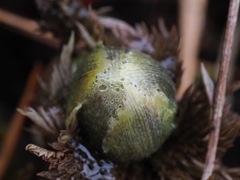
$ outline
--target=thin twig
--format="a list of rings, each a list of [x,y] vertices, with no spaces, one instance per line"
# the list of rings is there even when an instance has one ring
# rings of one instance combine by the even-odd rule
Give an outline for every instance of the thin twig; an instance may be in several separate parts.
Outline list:
[[[18,112],[16,111],[12,118],[10,126],[8,131],[3,142],[0,157],[0,179],[3,179],[3,177],[11,160],[11,158],[14,152],[18,139],[19,139],[22,128],[25,118],[25,117]],[[34,97],[34,93],[36,89],[37,85],[37,80],[36,76],[42,71],[42,67],[40,64],[36,64],[33,69],[29,76],[29,78],[23,94],[19,104],[18,107],[22,108],[30,105]]]
[[[235,28],[236,26],[240,0],[231,0],[230,3],[228,17],[227,21],[227,25],[224,42],[223,47],[222,54],[219,71],[217,83],[216,87],[214,100],[213,119],[213,130],[210,134],[207,154],[203,173],[202,180],[207,180],[211,175],[213,171],[215,158],[216,156],[216,152],[218,143],[220,127],[221,124],[222,112],[225,100],[225,96],[227,79],[231,55],[233,41]]]
[[[38,23],[35,21],[22,17],[7,11],[0,9],[0,24],[3,24],[13,29],[17,32],[21,34],[37,41],[53,48],[58,49],[61,47],[61,42],[58,40],[60,39],[55,38],[52,33],[49,32],[43,33],[40,31],[40,27]]]

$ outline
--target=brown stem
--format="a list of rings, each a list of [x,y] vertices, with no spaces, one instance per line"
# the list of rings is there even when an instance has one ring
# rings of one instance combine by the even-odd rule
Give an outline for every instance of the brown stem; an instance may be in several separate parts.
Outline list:
[[[184,93],[194,81],[198,72],[199,67],[198,54],[200,42],[204,25],[205,18],[207,9],[207,0],[179,0],[179,5],[180,9],[179,20],[181,37],[180,46],[181,47],[180,58],[183,62],[183,68],[184,70],[180,86],[177,92],[177,99],[181,99]]]
[[[233,41],[236,24],[238,15],[239,5],[240,0],[231,0],[230,3],[228,17],[227,21],[227,25],[223,47],[222,54],[219,71],[217,83],[215,93],[213,108],[213,129],[211,133],[210,134],[207,154],[203,173],[202,178],[202,180],[206,180],[211,176],[213,171],[217,148],[219,136],[220,126],[221,124],[222,112],[225,100],[225,96],[227,79],[231,55]]]
[[[18,112],[16,111],[12,118],[10,126],[8,131],[3,141],[0,157],[0,179],[3,179],[3,177],[11,160],[11,158],[14,152],[18,139],[20,135],[25,118],[25,117]],[[36,64],[33,69],[29,76],[29,78],[23,94],[19,104],[18,107],[22,108],[30,105],[33,99],[34,93],[36,89],[37,85],[37,80],[36,76],[41,72],[42,68],[41,64]]]
[[[61,47],[61,42],[56,38],[49,32],[43,33],[39,31],[41,29],[40,28],[39,24],[35,21],[19,16],[7,11],[0,9],[0,24],[3,24],[13,29],[17,30],[17,32],[21,34],[37,41],[53,48],[58,49]]]

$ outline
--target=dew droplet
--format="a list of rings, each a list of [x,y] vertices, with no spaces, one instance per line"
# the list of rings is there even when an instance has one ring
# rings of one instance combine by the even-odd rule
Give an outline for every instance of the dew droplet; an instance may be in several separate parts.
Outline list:
[[[102,84],[98,87],[100,91],[106,91],[107,90],[107,86],[104,84]]]

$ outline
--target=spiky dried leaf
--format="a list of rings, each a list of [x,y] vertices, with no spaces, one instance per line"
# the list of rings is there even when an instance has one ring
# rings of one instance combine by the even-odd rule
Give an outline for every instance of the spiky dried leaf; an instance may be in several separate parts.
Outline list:
[[[64,126],[64,122],[59,119],[63,119],[63,113],[60,108],[59,108],[55,106],[49,107],[48,110],[46,110],[41,106],[39,106],[36,110],[30,107],[24,108],[26,109],[18,109],[19,112],[24,115],[31,119],[36,125],[46,132],[50,134],[57,135],[59,130],[63,128]]]

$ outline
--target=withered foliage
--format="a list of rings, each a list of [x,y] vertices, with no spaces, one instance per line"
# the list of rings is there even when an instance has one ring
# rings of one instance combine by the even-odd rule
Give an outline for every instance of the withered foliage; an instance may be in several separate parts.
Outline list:
[[[179,103],[179,113],[176,120],[178,124],[174,132],[165,143],[161,149],[150,157],[140,162],[117,165],[100,158],[85,146],[80,139],[73,139],[66,135],[61,134],[58,140],[53,147],[54,151],[50,151],[43,149],[29,147],[36,147],[32,145],[26,147],[29,151],[41,157],[46,161],[50,163],[49,170],[38,174],[49,179],[54,179],[58,177],[62,179],[69,179],[71,176],[79,179],[163,179],[200,179],[202,174],[203,166],[207,150],[208,138],[209,133],[212,129],[210,120],[211,110],[210,104],[208,98],[204,89],[198,89],[195,87],[190,87],[183,98]],[[240,179],[240,169],[236,168],[228,168],[223,166],[221,159],[226,151],[232,146],[235,139],[239,135],[240,125],[240,117],[231,111],[229,106],[225,106],[223,113],[223,120],[221,126],[220,136],[214,175],[218,179],[226,179],[230,177],[234,179]],[[63,142],[64,137],[67,140]]]
[[[80,55],[84,51],[90,48],[94,48],[97,42],[101,42],[106,46],[111,46],[126,47],[136,51],[148,54],[158,61],[160,61],[165,68],[169,72],[176,84],[179,84],[180,78],[182,73],[181,66],[181,61],[177,61],[178,53],[178,37],[175,27],[168,33],[162,20],[159,20],[158,26],[150,28],[145,25],[144,23],[138,24],[134,27],[121,20],[103,15],[103,10],[94,11],[93,9],[89,8],[87,9],[79,0],[36,0],[39,9],[42,15],[42,30],[50,30],[57,36],[67,41],[72,31],[73,31],[76,37],[77,47],[81,47],[77,51]]]
[[[28,145],[26,149],[49,163],[49,169],[37,175],[50,179],[136,179],[200,179],[202,174],[204,161],[206,156],[209,134],[214,129],[211,125],[212,107],[211,101],[214,87],[211,87],[211,83],[206,72],[202,72],[204,83],[203,88],[196,86],[192,86],[186,91],[184,96],[178,103],[178,113],[176,117],[176,122],[177,126],[172,134],[158,151],[150,157],[141,161],[127,164],[115,164],[103,158],[98,154],[86,146],[83,139],[64,130],[66,97],[65,92],[68,84],[76,68],[71,59],[72,52],[74,48],[73,35],[68,44],[64,47],[59,61],[53,65],[53,70],[50,76],[49,81],[41,80],[41,86],[46,97],[37,107],[20,110],[20,112],[32,119],[41,128],[48,132],[52,131],[56,141],[50,144],[53,150],[48,150],[32,144]],[[50,0],[37,0],[38,6],[43,17],[43,29],[52,31],[56,35],[66,40],[73,30],[77,40],[75,46],[78,55],[84,54],[93,48],[101,40],[105,46],[113,45],[128,48],[148,54],[157,60],[159,60],[162,65],[170,74],[177,86],[180,80],[182,72],[180,61],[178,59],[178,39],[176,31],[174,27],[170,32],[166,31],[161,21],[157,27],[148,28],[145,24],[139,24],[135,28],[123,21],[102,15],[99,11],[93,11],[91,8],[87,9],[77,0],[62,0],[58,1]],[[240,125],[240,116],[232,112],[229,105],[225,105],[223,113],[217,157],[215,164],[214,176],[218,179],[240,179],[240,170],[238,167],[234,168],[228,168],[223,165],[221,160],[225,152],[232,146],[235,139],[239,135]],[[52,107],[58,111],[50,111]],[[56,132],[61,132],[57,136]],[[55,125],[58,123],[62,125]]]
[[[179,124],[175,131],[166,143],[161,152],[157,153],[155,157],[151,158],[155,168],[158,172],[158,175],[163,178],[165,177],[169,177],[169,179],[200,179],[202,174],[203,166],[206,156],[209,133],[214,127],[211,126],[211,108],[206,94],[204,90],[200,90],[196,88],[190,88],[185,94],[185,95],[179,104],[179,116],[176,118]],[[239,135],[240,121],[239,116],[230,110],[229,106],[225,106],[221,126],[219,145],[217,151],[217,158],[215,164],[216,167],[215,172],[216,179],[221,179],[223,171],[226,175],[228,173],[228,169],[224,169],[222,166],[221,158],[228,148],[232,146],[234,139]],[[236,175],[233,179],[237,178]]]
[[[81,144],[81,140],[78,136],[78,139],[73,138],[67,131],[61,131],[57,142],[51,143],[50,146],[55,150],[53,151],[47,150],[36,145],[30,144],[26,147],[26,149],[49,163],[50,163],[49,170],[38,173],[39,176],[44,177],[48,179],[58,179],[56,178],[65,179],[106,179],[106,180],[110,179],[114,179],[114,175],[112,174],[112,170],[116,165],[109,161],[101,160],[94,158],[91,153],[86,147]]]

